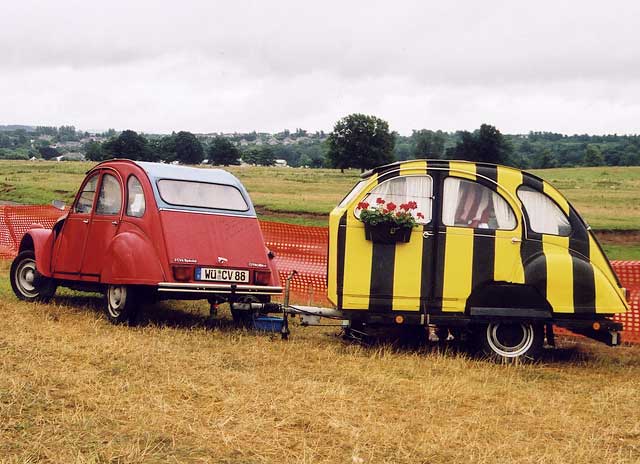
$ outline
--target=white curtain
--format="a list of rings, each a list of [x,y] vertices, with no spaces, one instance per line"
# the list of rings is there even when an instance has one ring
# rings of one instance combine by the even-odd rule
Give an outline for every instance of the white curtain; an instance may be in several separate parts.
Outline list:
[[[496,193],[492,191],[492,198],[495,216],[497,224],[497,229],[512,229],[516,227],[516,222],[514,214],[511,208],[505,200]]]
[[[367,198],[367,200],[370,204],[375,206],[376,198],[381,198],[387,202],[392,202],[398,205],[412,201],[417,202],[417,209],[412,211],[415,218],[420,211],[424,216],[424,219],[416,219],[421,223],[427,223],[431,221],[432,195],[432,178],[428,176],[405,176],[391,179],[380,184],[373,189]]]
[[[530,227],[534,232],[548,234],[559,235],[561,228],[564,230],[570,230],[570,225],[567,218],[557,205],[549,198],[545,195],[528,187],[521,187],[518,191],[518,196],[522,201],[527,212],[530,222]]]
[[[445,225],[452,226],[455,224],[455,216],[459,201],[462,199],[459,198],[460,190],[460,179],[450,177],[444,180],[443,205],[442,220]]]

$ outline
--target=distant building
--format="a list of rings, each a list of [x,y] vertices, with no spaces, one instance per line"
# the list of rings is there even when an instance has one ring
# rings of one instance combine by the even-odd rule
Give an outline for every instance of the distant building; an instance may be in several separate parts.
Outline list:
[[[288,167],[287,161],[283,159],[275,159],[274,161],[274,165],[277,167]]]

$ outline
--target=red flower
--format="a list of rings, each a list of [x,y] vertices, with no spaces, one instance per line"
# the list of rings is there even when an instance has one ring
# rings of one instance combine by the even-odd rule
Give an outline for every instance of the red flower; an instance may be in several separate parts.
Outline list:
[[[386,206],[389,212],[396,210],[397,205],[392,202],[389,202]]]
[[[417,203],[414,201],[410,201],[407,203],[408,209],[416,209],[417,207]]]
[[[418,211],[417,216],[420,219],[424,219],[424,217],[423,213],[419,212]]]
[[[362,201],[364,202],[359,202],[357,206],[358,209],[366,209],[370,207],[369,203]]]
[[[379,205],[384,204],[385,202],[385,200],[379,197],[376,199],[376,203]]]
[[[400,204],[399,207],[401,210],[408,211],[410,209],[410,205],[406,203],[404,204]]]

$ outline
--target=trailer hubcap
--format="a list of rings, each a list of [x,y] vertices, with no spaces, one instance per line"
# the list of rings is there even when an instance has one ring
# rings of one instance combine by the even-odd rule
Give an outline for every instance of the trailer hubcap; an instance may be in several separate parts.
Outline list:
[[[521,356],[527,352],[532,347],[534,340],[534,329],[531,324],[513,323],[492,323],[487,326],[486,335],[488,344],[494,352],[501,356],[508,358],[513,358]]]

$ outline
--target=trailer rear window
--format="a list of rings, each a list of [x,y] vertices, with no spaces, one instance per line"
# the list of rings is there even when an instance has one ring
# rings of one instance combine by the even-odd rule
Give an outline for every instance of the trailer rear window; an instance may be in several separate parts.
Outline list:
[[[227,185],[178,180],[162,179],[157,184],[161,198],[167,203],[178,206],[218,209],[236,211],[247,211],[249,208],[240,191],[235,187]]]

